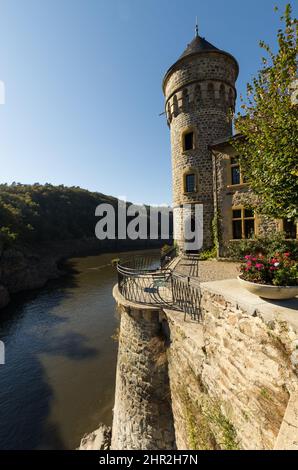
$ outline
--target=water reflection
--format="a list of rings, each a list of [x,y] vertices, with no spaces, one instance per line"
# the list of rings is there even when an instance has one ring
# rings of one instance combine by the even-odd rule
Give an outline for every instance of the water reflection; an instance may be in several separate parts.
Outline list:
[[[117,345],[111,338],[118,324],[118,319],[111,290],[116,282],[116,273],[110,262],[120,254],[111,254],[70,260],[68,265],[74,269],[72,273],[58,280],[50,282],[43,290],[20,295],[5,309],[0,312],[0,338],[6,345],[6,364],[0,367],[0,449],[70,449],[78,446],[80,439],[84,433],[94,430],[100,421],[111,425],[114,394]]]

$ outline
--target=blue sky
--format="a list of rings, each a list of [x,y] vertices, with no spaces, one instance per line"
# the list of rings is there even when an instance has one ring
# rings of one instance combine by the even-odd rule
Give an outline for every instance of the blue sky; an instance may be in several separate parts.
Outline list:
[[[46,183],[74,185],[116,196],[125,196],[132,202],[159,204],[171,202],[171,167],[169,131],[164,118],[158,115],[163,111],[162,78],[166,70],[179,56],[194,36],[195,16],[199,18],[200,34],[216,46],[233,54],[240,64],[240,76],[237,83],[238,94],[244,92],[246,83],[258,69],[262,53],[258,45],[260,38],[275,46],[280,15],[273,12],[275,3],[282,8],[288,2],[281,0],[211,0],[206,1],[184,0],[0,0],[0,78],[6,86],[6,103],[0,107],[0,182]]]

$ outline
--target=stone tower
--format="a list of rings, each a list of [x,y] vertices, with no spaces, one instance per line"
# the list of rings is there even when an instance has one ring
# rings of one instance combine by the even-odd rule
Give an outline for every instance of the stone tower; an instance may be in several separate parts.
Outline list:
[[[214,217],[213,190],[214,192],[212,154],[209,146],[215,142],[232,135],[232,123],[229,117],[229,110],[234,108],[236,97],[235,83],[239,72],[239,66],[234,57],[228,53],[218,49],[196,33],[195,37],[178,60],[167,71],[163,80],[163,90],[165,97],[165,108],[171,135],[173,191],[173,204],[175,227],[175,237],[180,249],[185,250],[185,220],[193,217],[195,204],[203,204],[203,249],[209,248],[213,244],[212,227],[212,221]],[[182,212],[183,204],[192,204],[188,212]]]

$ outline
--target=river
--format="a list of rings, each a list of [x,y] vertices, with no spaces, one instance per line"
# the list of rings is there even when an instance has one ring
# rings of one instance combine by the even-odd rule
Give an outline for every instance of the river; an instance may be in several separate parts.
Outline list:
[[[117,343],[112,337],[117,331],[119,320],[112,294],[112,289],[117,280],[115,269],[111,264],[112,259],[122,256],[118,253],[71,259],[67,263],[72,272],[55,281],[51,281],[41,290],[22,294],[15,297],[9,305],[0,312],[0,339],[4,342],[6,354],[5,365],[0,365],[0,449],[73,449],[78,446],[83,435],[96,429],[101,421],[109,426],[112,421],[112,411],[114,396]]]

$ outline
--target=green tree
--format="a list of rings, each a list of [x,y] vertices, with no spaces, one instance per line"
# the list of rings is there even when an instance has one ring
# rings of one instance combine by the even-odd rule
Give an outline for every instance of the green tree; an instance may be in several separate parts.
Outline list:
[[[263,65],[257,75],[247,87],[247,94],[245,98],[241,97],[243,114],[238,113],[235,118],[235,126],[243,138],[237,140],[232,144],[238,152],[241,168],[252,191],[255,195],[254,202],[257,206],[257,211],[272,217],[292,219],[298,216],[297,208],[298,204],[298,167],[297,163],[298,155],[298,107],[290,101],[293,94],[293,85],[297,76],[297,19],[292,19],[292,9],[289,3],[282,18],[282,29],[278,30],[277,36],[278,42],[278,49],[275,54],[268,45],[261,41],[260,46],[266,53],[266,57],[262,58]],[[298,91],[296,87],[296,95]]]

